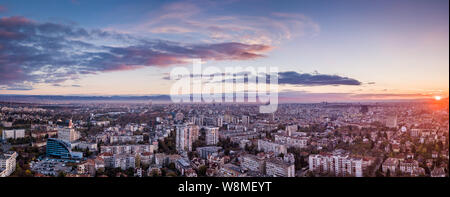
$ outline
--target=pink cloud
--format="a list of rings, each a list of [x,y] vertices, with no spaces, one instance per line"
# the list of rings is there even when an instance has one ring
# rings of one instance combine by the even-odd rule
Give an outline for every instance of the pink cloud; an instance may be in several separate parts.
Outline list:
[[[4,17],[0,18],[0,22],[2,26],[16,26],[23,25],[31,23],[31,20],[28,19],[24,17],[18,16],[14,16],[10,17]]]

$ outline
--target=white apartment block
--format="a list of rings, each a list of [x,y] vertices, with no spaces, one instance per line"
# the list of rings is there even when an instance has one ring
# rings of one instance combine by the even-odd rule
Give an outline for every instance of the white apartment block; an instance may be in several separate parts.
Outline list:
[[[287,153],[287,149],[285,145],[269,141],[265,140],[258,140],[258,150],[260,151],[269,152],[273,152],[278,155],[282,153],[285,154]]]
[[[307,137],[296,137],[284,135],[278,134],[273,136],[275,137],[275,142],[279,143],[284,144],[288,147],[305,148],[308,146],[308,142],[309,138]]]
[[[123,145],[105,146],[101,146],[101,153],[123,154],[136,154],[148,152],[153,153],[156,149],[157,151],[157,145],[152,145],[154,144],[150,145]]]
[[[361,177],[363,176],[362,159],[350,157],[348,154],[342,154],[335,153],[331,154],[325,154],[309,155],[309,169],[315,173],[324,174],[333,174],[336,176],[344,176],[342,177],[348,176]]]
[[[125,170],[129,168],[135,168],[135,159],[134,155],[128,154],[117,154],[115,155],[114,155],[112,159],[113,159],[114,168],[120,168],[123,170]]]
[[[16,167],[16,159],[18,155],[16,152],[7,152],[0,155],[0,177],[5,177],[9,176],[15,171]]]
[[[143,135],[114,135],[109,137],[110,141],[111,144],[116,143],[124,143],[135,142],[133,143],[143,142],[144,140]]]
[[[401,161],[399,165],[399,168],[402,173],[413,174],[414,170],[417,168],[419,168],[419,164],[418,161],[414,160],[404,160],[406,161]]]
[[[279,177],[295,177],[295,165],[292,163],[284,162],[286,161],[276,158],[271,158],[266,161],[266,173],[268,176]]]
[[[98,151],[98,148],[97,143],[90,143],[86,142],[82,141],[84,142],[76,143],[76,147],[80,149],[88,149],[90,151]]]
[[[23,129],[13,129],[11,130],[3,130],[2,133],[2,139],[4,140],[9,139],[13,139],[24,138],[25,136],[25,130]]]

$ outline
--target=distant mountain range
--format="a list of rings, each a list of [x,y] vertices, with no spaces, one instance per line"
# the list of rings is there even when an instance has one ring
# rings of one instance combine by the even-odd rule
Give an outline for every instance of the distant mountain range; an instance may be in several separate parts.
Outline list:
[[[79,101],[83,102],[83,101],[87,102],[104,101],[150,101],[167,102],[171,101],[170,95],[159,95],[137,96],[81,96],[83,95],[77,96],[71,95],[67,96],[59,95],[0,95],[0,101],[5,102],[59,102],[72,102]]]

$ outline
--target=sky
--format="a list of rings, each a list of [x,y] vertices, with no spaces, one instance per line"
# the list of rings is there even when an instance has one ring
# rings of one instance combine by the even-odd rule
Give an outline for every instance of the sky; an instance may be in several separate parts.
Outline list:
[[[253,67],[277,67],[279,71],[279,90],[284,100],[314,102],[333,101],[431,98],[435,96],[449,97],[449,6],[447,0],[414,0],[378,1],[355,0],[330,1],[322,0],[278,1],[253,0],[195,1],[91,0],[1,0],[0,5],[0,94],[47,95],[141,95],[168,94],[174,80],[168,80],[168,75],[174,67],[192,68],[192,58],[199,58],[204,62],[203,67],[225,68],[230,66]]]

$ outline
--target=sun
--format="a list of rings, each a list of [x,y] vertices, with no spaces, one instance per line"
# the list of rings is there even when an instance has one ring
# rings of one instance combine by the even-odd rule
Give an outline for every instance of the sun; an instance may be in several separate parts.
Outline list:
[[[434,96],[434,99],[438,101],[441,100],[441,96]]]

